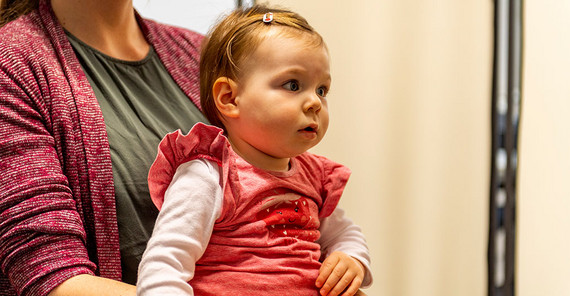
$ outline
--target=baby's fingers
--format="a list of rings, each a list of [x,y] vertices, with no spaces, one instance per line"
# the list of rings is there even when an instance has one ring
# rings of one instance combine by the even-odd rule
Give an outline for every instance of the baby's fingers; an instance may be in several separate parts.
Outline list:
[[[330,256],[325,259],[320,268],[318,278],[317,276],[316,285],[319,288],[323,287],[323,286],[335,268],[335,266],[339,263],[340,259],[338,257],[334,256]],[[322,293],[321,293],[323,295],[327,295]],[[328,290],[325,291],[328,292]]]
[[[320,290],[321,295],[333,296],[337,296],[341,294],[349,285],[354,277],[354,275],[341,260],[339,263],[335,265],[332,271]]]
[[[332,289],[328,295],[333,296],[339,295],[346,296],[351,296],[355,295],[358,291],[360,287],[361,283],[360,279],[357,278],[355,272],[347,269],[341,279],[337,281],[336,285]]]
[[[343,296],[354,296],[352,295],[361,296],[367,296],[360,290],[359,290],[362,283],[362,279],[359,279],[361,278],[355,276],[352,280],[349,287],[348,287],[342,295]]]

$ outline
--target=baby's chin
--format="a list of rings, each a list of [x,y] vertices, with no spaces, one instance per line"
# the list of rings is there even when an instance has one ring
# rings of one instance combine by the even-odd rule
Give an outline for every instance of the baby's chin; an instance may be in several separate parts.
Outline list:
[[[267,151],[271,149],[264,151],[258,148],[258,150],[271,157],[277,159],[281,159],[292,158],[300,155],[308,151],[318,145],[321,142],[322,136],[311,141],[303,142],[305,143],[295,145],[295,147],[272,147],[272,151]]]
[[[310,145],[308,145],[302,149],[300,149],[292,153],[291,154],[289,157],[290,158],[298,156],[304,153],[309,151],[320,143],[320,140]]]

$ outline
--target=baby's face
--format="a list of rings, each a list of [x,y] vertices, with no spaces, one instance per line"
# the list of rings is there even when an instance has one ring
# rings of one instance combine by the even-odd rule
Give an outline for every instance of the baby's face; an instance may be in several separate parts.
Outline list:
[[[326,98],[331,82],[329,55],[324,45],[316,45],[308,42],[308,34],[304,33],[299,37],[289,37],[283,34],[268,34],[251,56],[245,59],[241,67],[241,73],[245,74],[238,81],[238,94],[235,100],[239,107],[239,119],[232,123],[234,132],[230,137],[236,138],[262,153],[275,158],[289,158],[300,154],[319,143],[328,128],[329,116]]]

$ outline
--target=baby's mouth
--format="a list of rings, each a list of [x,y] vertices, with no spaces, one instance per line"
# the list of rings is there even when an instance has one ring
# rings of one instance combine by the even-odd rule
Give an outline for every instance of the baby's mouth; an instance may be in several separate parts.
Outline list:
[[[301,131],[313,132],[317,132],[318,128],[318,126],[316,125],[310,125],[306,127],[305,128],[300,130]]]

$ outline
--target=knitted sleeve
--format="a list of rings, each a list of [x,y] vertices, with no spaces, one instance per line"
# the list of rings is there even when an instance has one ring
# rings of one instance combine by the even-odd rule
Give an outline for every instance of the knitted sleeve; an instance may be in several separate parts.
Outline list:
[[[33,52],[45,50],[40,44],[34,47],[16,46],[19,41],[38,34],[32,30],[15,30],[12,34],[7,26],[17,26],[12,23],[2,27],[0,47],[0,267],[4,276],[0,275],[2,287],[6,287],[5,276],[9,278],[11,285],[19,295],[45,295],[56,286],[74,275],[95,272],[95,265],[89,261],[85,243],[85,232],[62,165],[61,155],[73,151],[61,151],[57,145],[58,127],[54,126],[48,108],[53,108],[42,99],[49,95],[45,90],[55,86],[48,86],[44,76],[52,74],[48,66],[40,67],[48,61],[34,59]],[[14,295],[14,291],[1,291],[0,295]],[[23,20],[19,25],[26,26]]]

